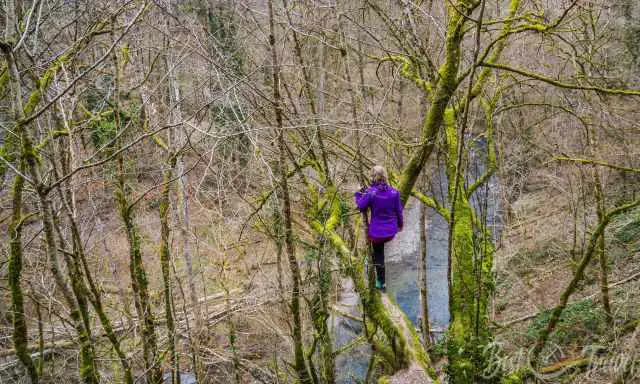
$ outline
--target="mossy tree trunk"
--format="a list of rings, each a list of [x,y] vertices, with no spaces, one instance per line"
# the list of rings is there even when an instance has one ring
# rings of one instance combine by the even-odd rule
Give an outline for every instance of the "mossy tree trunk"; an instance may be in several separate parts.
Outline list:
[[[120,218],[124,226],[129,250],[129,268],[134,301],[142,340],[143,356],[146,377],[149,384],[162,383],[162,372],[159,359],[154,316],[148,291],[148,280],[142,258],[141,239],[135,220],[134,214],[135,206],[129,203],[127,196],[131,195],[131,188],[127,185],[125,177],[126,171],[123,155],[119,154],[116,159],[117,179],[115,189],[115,198]],[[121,139],[119,135],[122,128],[121,120],[120,87],[120,75],[121,69],[116,50],[113,51],[112,58],[114,73],[113,79],[114,85],[114,124],[116,128],[116,136],[120,138],[116,142],[116,149],[121,147]],[[146,123],[146,117],[143,110],[140,124],[144,127]]]
[[[26,370],[28,378],[32,384],[39,383],[39,376],[33,361],[27,348],[28,340],[28,331],[24,311],[24,300],[21,285],[23,255],[22,250],[22,224],[23,220],[22,213],[22,197],[24,186],[24,178],[20,175],[15,175],[12,190],[12,212],[11,219],[8,230],[9,239],[8,284],[11,294],[11,308],[13,328],[12,338],[17,357],[22,363]],[[24,162],[21,161],[20,172],[24,172]]]
[[[23,193],[25,181],[23,176],[26,166],[24,159],[19,159],[18,173],[14,176],[11,199],[12,203],[11,219],[8,227],[9,247],[8,274],[8,284],[11,295],[11,308],[13,327],[12,338],[17,357],[23,364],[27,372],[27,376],[32,383],[39,383],[39,376],[27,348],[28,338],[28,328],[26,322],[24,310],[24,299],[21,285],[23,261],[22,240],[22,230],[23,218],[22,214],[23,202]],[[14,112],[14,120],[19,124],[24,115],[20,85],[17,78],[10,82],[14,98],[12,107]],[[15,66],[13,59],[12,46],[3,43],[2,48],[8,64]],[[20,151],[19,144],[12,140],[7,140],[4,148],[6,153],[15,153]],[[7,8],[7,22],[10,22],[11,8],[8,3]],[[10,34],[9,25],[7,25],[7,36]],[[10,145],[17,148],[6,148]],[[4,172],[0,177],[4,178]]]
[[[294,366],[300,382],[304,384],[312,382],[310,374],[306,365],[302,335],[302,323],[300,307],[300,287],[301,275],[295,252],[292,223],[291,203],[289,193],[286,156],[286,144],[284,139],[282,100],[280,92],[280,75],[276,48],[275,25],[273,7],[273,0],[268,0],[269,24],[269,42],[272,62],[273,92],[273,102],[276,125],[278,129],[277,136],[279,162],[278,167],[280,175],[280,185],[282,192],[282,213],[284,228],[284,237],[285,249],[289,262],[289,266],[292,277],[292,289],[290,305],[293,321]]]
[[[463,382],[472,378],[477,381],[482,381],[480,374],[484,366],[482,351],[491,338],[488,326],[488,305],[493,286],[492,268],[494,247],[491,232],[483,220],[479,220],[470,200],[474,192],[489,181],[497,166],[496,161],[493,118],[494,100],[482,102],[485,111],[487,127],[486,170],[469,185],[465,186],[464,177],[467,160],[459,162],[460,139],[453,108],[447,108],[444,118],[445,134],[445,151],[447,156],[445,160],[445,170],[448,178],[447,189],[448,201],[456,201],[453,214],[434,199],[415,191],[412,193],[427,206],[434,208],[450,225],[450,254],[448,274],[449,290],[449,307],[451,318],[448,337],[449,378],[454,382]]]
[[[38,103],[47,84],[33,93],[28,105],[24,107],[22,103],[22,89],[20,76],[11,46],[2,43],[1,47],[5,56],[11,84],[11,89],[14,96],[14,109],[16,113],[16,123],[14,131],[20,140],[20,159],[30,178],[29,182],[33,185],[38,198],[40,215],[43,225],[45,248],[50,270],[56,283],[71,310],[72,321],[78,335],[80,347],[80,376],[83,382],[93,384],[99,382],[95,356],[91,342],[91,335],[88,312],[86,306],[86,297],[80,287],[80,283],[74,274],[70,273],[73,291],[68,286],[59,266],[57,257],[58,249],[54,234],[54,216],[48,194],[50,189],[43,183],[40,169],[41,165],[27,127],[24,122],[26,117],[25,111],[31,111]]]
[[[475,7],[468,8],[464,7],[467,13],[466,15],[461,14],[459,9],[453,3],[446,6],[449,19],[446,32],[445,43],[445,60],[438,70],[439,79],[432,95],[430,95],[429,109],[424,118],[422,124],[420,140],[421,144],[404,168],[400,177],[398,188],[401,194],[402,202],[406,203],[419,176],[434,148],[437,136],[442,124],[447,107],[458,86],[457,78],[460,64],[461,52],[461,45],[464,34],[463,28],[465,21],[465,16],[469,15]]]
[[[130,193],[124,184],[124,177],[118,176],[121,180],[117,186],[116,195],[119,210],[119,214],[125,228],[129,249],[129,267],[135,306],[138,318],[138,325],[141,335],[146,375],[150,384],[162,383],[162,372],[160,367],[155,329],[155,321],[148,290],[148,281],[142,258],[141,243],[140,235],[134,220],[133,209],[129,204],[125,196]],[[122,175],[123,169],[122,161],[118,161],[121,163],[119,172]]]
[[[447,351],[449,362],[449,372],[452,382],[465,382],[471,378],[476,382],[482,382],[481,372],[485,368],[482,353],[491,336],[488,325],[488,305],[493,286],[492,268],[494,247],[490,230],[485,223],[478,219],[470,200],[473,193],[482,185],[486,184],[496,168],[493,116],[493,101],[485,102],[487,149],[486,171],[466,188],[464,180],[464,163],[477,160],[460,161],[460,140],[465,140],[457,129],[454,109],[447,109],[445,117],[446,153],[446,170],[448,181],[448,199],[455,202],[453,206],[454,211],[449,213],[450,236],[449,271],[448,269],[450,324]]]
[[[607,322],[610,326],[613,324],[613,320],[608,287],[608,262],[605,247],[605,235],[604,231],[598,240],[598,252],[600,268],[600,277],[601,299]],[[597,216],[599,222],[603,221],[605,214],[604,195],[599,174],[596,169],[594,172],[594,179],[595,193],[597,204]]]
[[[317,285],[316,290],[310,302],[310,311],[317,339],[320,347],[319,360],[320,382],[330,384],[335,382],[335,361],[334,356],[332,331],[329,327],[328,321],[330,314],[330,307],[332,279],[332,262],[333,258],[330,250],[326,249],[326,245],[322,238],[319,238],[317,242],[316,251]],[[311,349],[309,358],[313,358],[314,347]],[[314,374],[312,367],[311,374]]]
[[[160,243],[160,259],[163,282],[163,291],[165,310],[165,317],[167,324],[168,338],[172,364],[172,384],[180,384],[179,367],[179,359],[176,348],[176,334],[173,310],[174,305],[173,301],[171,277],[170,233],[169,220],[170,188],[173,175],[173,171],[176,164],[176,157],[171,154],[163,174],[163,178],[159,201],[159,213],[161,230]]]

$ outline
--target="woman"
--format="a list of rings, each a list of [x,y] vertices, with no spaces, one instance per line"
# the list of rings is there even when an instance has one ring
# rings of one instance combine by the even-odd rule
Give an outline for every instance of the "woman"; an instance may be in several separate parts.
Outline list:
[[[364,187],[359,191],[355,193],[355,198],[359,211],[365,211],[368,207],[371,211],[368,235],[368,239],[372,243],[376,276],[376,288],[385,291],[385,281],[384,250],[384,244],[394,238],[397,233],[402,230],[403,224],[403,209],[400,198],[400,193],[394,188],[388,185],[387,181],[386,172],[382,166],[374,166],[372,169],[372,182],[369,188]]]

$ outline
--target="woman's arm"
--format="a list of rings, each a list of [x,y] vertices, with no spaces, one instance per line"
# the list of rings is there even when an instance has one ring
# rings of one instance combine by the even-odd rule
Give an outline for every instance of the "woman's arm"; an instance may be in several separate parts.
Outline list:
[[[372,194],[369,190],[365,190],[364,189],[355,193],[355,201],[357,206],[360,211],[363,211],[367,209],[371,204],[372,198]]]
[[[403,227],[403,208],[400,197],[400,193],[398,192],[397,191],[397,195],[395,207],[397,220],[399,231],[402,231]]]

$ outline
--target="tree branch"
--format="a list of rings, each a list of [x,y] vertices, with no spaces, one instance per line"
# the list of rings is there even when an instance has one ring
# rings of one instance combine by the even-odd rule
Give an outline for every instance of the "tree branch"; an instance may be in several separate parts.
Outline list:
[[[490,63],[485,61],[478,64],[481,66],[511,72],[533,79],[541,81],[560,88],[580,90],[593,91],[606,94],[617,95],[640,96],[640,90],[613,88],[607,88],[596,86],[584,86],[577,84],[568,83],[558,80],[536,73],[527,71],[523,69],[511,67],[503,64],[495,63]]]

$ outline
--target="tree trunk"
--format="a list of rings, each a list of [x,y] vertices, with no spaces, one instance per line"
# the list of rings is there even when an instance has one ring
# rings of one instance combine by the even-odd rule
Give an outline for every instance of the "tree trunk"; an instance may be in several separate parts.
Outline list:
[[[163,282],[163,290],[165,309],[165,316],[167,324],[169,346],[172,363],[172,384],[180,384],[179,369],[179,359],[176,349],[176,335],[173,310],[173,297],[172,295],[170,265],[171,262],[169,236],[170,238],[169,217],[168,213],[170,201],[169,197],[170,189],[170,185],[176,161],[174,156],[170,154],[170,159],[164,172],[159,202],[159,212],[161,229],[160,248],[160,259]]]
[[[176,134],[170,137],[167,149],[169,155],[175,157],[174,161],[175,174],[179,179],[177,185],[177,203],[174,208],[176,212],[180,228],[179,235],[181,246],[180,250],[186,267],[187,280],[189,299],[194,312],[195,323],[193,329],[188,333],[194,365],[193,369],[197,372],[197,377],[202,377],[202,368],[199,358],[199,353],[204,321],[201,307],[196,290],[196,282],[193,270],[193,261],[190,244],[190,212],[187,174],[185,174],[184,157],[182,150],[187,141],[182,125],[183,119],[181,105],[181,98],[180,87],[175,75],[173,53],[169,41],[166,41],[167,56],[166,63],[168,74],[168,94],[171,124],[177,124]],[[166,23],[167,35],[170,35],[171,22]],[[172,4],[172,7],[177,7],[177,4]]]
[[[457,87],[457,79],[460,62],[462,38],[464,37],[463,26],[466,18],[452,5],[448,5],[449,21],[446,34],[445,45],[445,61],[439,69],[440,77],[431,99],[429,111],[423,120],[421,132],[421,145],[411,157],[400,177],[398,188],[401,194],[401,198],[404,204],[410,195],[411,191],[427,160],[434,149],[436,136],[440,130],[444,117],[445,111]]]
[[[138,324],[142,338],[143,356],[148,384],[158,384],[162,382],[162,373],[158,353],[157,341],[155,331],[154,316],[148,291],[148,281],[142,259],[141,240],[134,218],[134,207],[130,205],[127,199],[131,191],[126,187],[125,178],[125,169],[123,155],[119,154],[116,160],[117,180],[115,196],[120,218],[123,222],[129,248],[129,266],[134,302],[138,318]],[[120,64],[114,49],[113,57],[114,75],[114,121],[117,136],[120,132],[121,127],[120,114]],[[146,116],[142,115],[141,124],[146,124]],[[116,142],[117,147],[122,146],[119,138]]]
[[[15,175],[12,190],[12,215],[8,230],[10,250],[8,264],[8,283],[11,294],[11,310],[13,322],[13,342],[17,357],[23,364],[27,372],[27,376],[32,384],[39,383],[39,376],[33,361],[27,348],[28,338],[28,331],[24,311],[24,300],[21,286],[22,266],[23,255],[22,250],[22,194],[24,186],[24,178],[20,175]],[[20,172],[24,172],[24,162],[21,160]]]
[[[427,262],[428,246],[427,242],[426,215],[427,217],[426,206],[424,203],[420,203],[420,252],[418,258],[418,266],[420,294],[420,299],[422,312],[420,326],[423,337],[423,341],[426,349],[429,349],[431,338],[429,322],[428,289]]]
[[[143,354],[149,384],[156,384],[162,382],[162,371],[159,365],[157,343],[155,331],[154,317],[148,292],[148,282],[145,269],[142,260],[142,256],[140,240],[140,236],[134,221],[132,209],[129,205],[125,197],[125,189],[123,176],[119,176],[121,180],[116,192],[119,206],[120,216],[124,225],[129,247],[129,264],[132,288],[138,318],[138,322],[142,338]],[[121,167],[121,175],[123,171]]]
[[[604,230],[598,241],[598,250],[600,269],[600,278],[601,298],[606,318],[607,323],[610,327],[613,323],[613,319],[610,302],[610,298],[608,288],[608,262],[605,250],[605,234]],[[594,175],[595,194],[597,202],[597,211],[598,221],[601,222],[604,218],[605,213],[604,196],[600,179],[599,174],[596,169]]]
[[[320,368],[321,382],[330,384],[335,382],[335,362],[333,348],[333,340],[331,331],[328,325],[331,295],[332,273],[332,257],[326,253],[324,239],[319,238],[317,242],[318,246],[316,248],[318,252],[317,267],[318,272],[317,279],[318,284],[317,291],[312,300],[310,310],[319,343],[320,351],[320,359],[319,366]],[[311,373],[314,373],[313,368],[311,368]],[[309,356],[310,359],[314,356]]]
[[[24,366],[31,383],[38,383],[39,379],[35,366],[27,350],[28,332],[24,311],[24,300],[21,285],[23,260],[22,243],[22,225],[23,219],[22,215],[24,180],[23,176],[26,166],[25,162],[22,157],[19,161],[19,174],[15,175],[12,188],[12,209],[11,220],[8,227],[9,247],[8,274],[8,284],[11,294],[11,310],[13,322],[13,332],[12,337],[17,356]],[[21,87],[12,51],[12,47],[3,45],[2,49],[7,61],[7,66],[11,77],[11,88],[14,98],[12,106],[16,123],[17,132],[24,130],[20,123],[24,116]],[[12,21],[11,17],[14,13],[13,4],[9,0],[6,11],[6,39],[11,36]],[[16,142],[7,140],[6,145]],[[16,152],[21,148],[14,148]],[[4,174],[0,175],[4,178]]]
[[[466,139],[459,136],[453,109],[447,109],[444,120],[447,149],[446,170],[448,181],[448,200],[456,202],[449,214],[450,237],[449,242],[449,266],[448,271],[450,323],[447,350],[449,361],[449,375],[453,383],[464,383],[470,376],[479,381],[478,373],[483,369],[482,349],[489,342],[490,334],[488,327],[488,307],[490,290],[493,283],[491,271],[493,263],[493,246],[490,235],[482,225],[474,222],[475,216],[469,197],[469,191],[464,187],[463,174],[464,167],[459,159],[460,141]],[[489,125],[487,134],[490,138],[493,134],[492,125]],[[489,178],[484,176],[479,177],[486,182]]]
[[[53,213],[47,196],[48,190],[42,182],[38,161],[32,141],[25,125],[21,123],[25,117],[25,110],[22,104],[22,91],[19,74],[13,53],[10,46],[2,44],[2,49],[5,55],[11,83],[12,92],[14,96],[14,106],[18,123],[15,127],[15,133],[20,137],[21,145],[21,160],[28,171],[33,185],[37,193],[45,238],[46,254],[55,283],[62,293],[71,311],[71,317],[80,341],[80,375],[83,381],[90,384],[98,383],[99,379],[91,339],[90,328],[88,328],[88,314],[82,304],[84,297],[80,296],[75,297],[69,288],[59,268],[57,257],[57,245],[54,235]],[[77,296],[82,292],[74,291]]]
[[[293,280],[290,307],[293,319],[293,334],[295,369],[301,384],[312,383],[306,366],[302,336],[302,322],[300,310],[300,285],[301,277],[298,263],[296,257],[292,226],[291,208],[286,163],[286,146],[284,137],[282,107],[282,99],[280,93],[280,76],[276,48],[273,6],[273,1],[269,0],[268,4],[270,33],[269,40],[272,62],[273,90],[273,97],[274,111],[278,130],[277,135],[279,158],[279,169],[282,192],[282,203],[284,226],[285,248],[289,262],[289,266]]]

